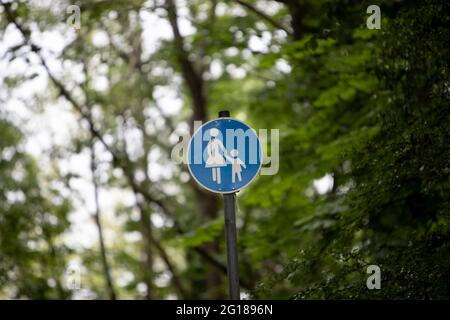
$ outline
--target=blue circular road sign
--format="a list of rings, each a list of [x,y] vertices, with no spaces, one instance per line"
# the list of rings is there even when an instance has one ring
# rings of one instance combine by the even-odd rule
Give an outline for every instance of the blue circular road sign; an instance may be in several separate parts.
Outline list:
[[[247,186],[256,176],[261,168],[262,158],[262,149],[259,139],[254,130],[244,123],[235,119],[227,118],[220,118],[208,122],[201,126],[193,135],[188,145],[187,154],[188,167],[192,176],[201,186],[210,191],[216,193],[233,193]]]

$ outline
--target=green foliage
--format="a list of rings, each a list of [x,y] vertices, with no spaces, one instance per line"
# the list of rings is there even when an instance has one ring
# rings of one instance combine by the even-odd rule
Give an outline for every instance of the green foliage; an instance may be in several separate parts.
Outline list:
[[[295,68],[293,76],[299,75],[295,99],[302,110],[301,117],[292,118],[290,113],[286,113],[286,122],[297,119],[300,128],[292,131],[293,125],[279,127],[290,132],[281,147],[283,151],[280,179],[269,181],[263,178],[256,189],[261,193],[245,198],[251,204],[256,203],[277,191],[267,204],[272,215],[256,222],[264,227],[256,235],[259,240],[249,242],[248,247],[260,246],[260,251],[274,244],[290,257],[273,258],[278,250],[274,247],[265,255],[254,256],[262,261],[279,261],[272,280],[263,281],[253,294],[257,297],[330,298],[448,298],[448,216],[449,173],[448,138],[448,71],[448,32],[443,32],[449,20],[439,13],[447,11],[444,4],[432,1],[400,10],[393,18],[383,20],[383,29],[377,33],[357,28],[346,38],[318,40],[311,46],[311,36],[286,47],[285,51]],[[327,194],[304,196],[304,191],[311,187],[311,179],[320,177],[327,172],[333,173],[333,188]],[[369,291],[365,286],[366,266],[373,264],[381,266],[382,290]],[[269,94],[288,97],[289,87],[282,91],[279,84]],[[267,87],[262,94],[265,99],[268,93]]]
[[[54,299],[67,297],[67,293],[63,288],[61,283],[66,261],[60,257],[68,253],[68,249],[57,241],[57,237],[68,227],[67,215],[71,208],[70,202],[55,190],[42,187],[37,176],[38,170],[33,159],[23,152],[20,144],[22,137],[21,132],[8,121],[0,120],[0,129],[2,136],[0,143],[0,254],[0,295],[5,295],[15,298],[24,298],[28,297]]]
[[[443,1],[379,1],[382,17],[381,30],[366,29],[368,1],[321,0],[263,1],[245,0],[253,10],[234,1],[175,1],[183,43],[166,34],[154,44],[147,22],[160,19],[170,28],[166,1],[82,1],[71,3],[81,6],[81,27],[59,56],[52,57],[69,67],[57,77],[62,83],[49,93],[32,99],[32,105],[59,102],[65,98],[77,117],[83,118],[67,146],[52,146],[47,156],[58,164],[96,149],[101,156],[98,164],[99,186],[108,196],[114,190],[134,197],[131,203],[117,203],[103,225],[109,235],[106,248],[114,284],[119,298],[225,298],[226,274],[221,267],[225,260],[222,209],[214,199],[197,191],[184,166],[172,163],[173,129],[188,124],[202,94],[209,119],[226,109],[255,128],[280,129],[280,170],[275,176],[261,176],[238,195],[238,237],[241,280],[253,298],[302,299],[425,299],[448,298],[450,290],[449,123],[449,5]],[[71,298],[62,282],[65,266],[74,257],[87,269],[83,284],[95,298],[108,298],[104,266],[97,245],[72,251],[63,242],[72,225],[67,216],[74,213],[79,195],[72,187],[75,175],[46,174],[24,148],[28,132],[15,127],[2,112],[0,124],[0,298]],[[11,7],[28,36],[39,30],[62,33],[62,7],[51,10],[21,1]],[[8,63],[36,63],[36,53],[19,41],[1,59]],[[0,99],[40,76],[34,72],[4,76]],[[374,264],[381,268],[381,290],[366,289],[367,267]],[[168,93],[173,91],[184,107],[175,114],[166,112]],[[93,42],[99,31],[109,40],[102,46]],[[97,88],[99,75],[107,79],[108,86],[101,90]],[[317,187],[317,180],[332,182],[325,191]],[[2,11],[0,26],[3,32],[9,26]],[[74,79],[70,65],[85,77]],[[280,30],[280,24],[292,34]],[[49,89],[56,87],[49,79]]]
[[[177,244],[185,248],[193,248],[198,247],[204,244],[209,243],[216,239],[223,231],[223,218],[221,217],[200,226],[199,226],[192,232],[190,232],[176,239]]]

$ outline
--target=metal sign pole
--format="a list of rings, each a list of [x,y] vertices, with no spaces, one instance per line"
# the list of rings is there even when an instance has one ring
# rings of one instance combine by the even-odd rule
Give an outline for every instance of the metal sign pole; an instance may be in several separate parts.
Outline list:
[[[240,300],[239,270],[238,267],[237,241],[236,222],[236,216],[235,212],[236,204],[236,193],[223,194],[224,202],[225,230],[226,234],[227,265],[227,269],[229,286],[229,294],[231,300]],[[229,111],[219,111],[219,117],[230,117]]]
[[[224,204],[225,222],[227,258],[227,266],[230,298],[233,300],[240,300],[239,272],[238,267],[237,242],[236,224],[235,213],[235,205],[236,197],[235,192],[231,194],[224,194]]]

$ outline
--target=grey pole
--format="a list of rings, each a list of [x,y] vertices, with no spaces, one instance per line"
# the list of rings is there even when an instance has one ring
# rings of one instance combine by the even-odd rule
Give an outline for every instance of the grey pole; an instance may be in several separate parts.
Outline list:
[[[235,300],[240,300],[239,272],[238,269],[237,241],[236,225],[235,216],[235,193],[230,194],[224,194],[225,225],[227,246],[226,245],[227,253],[227,266],[229,287],[230,299]]]
[[[225,225],[226,239],[227,261],[227,268],[229,287],[230,300],[240,300],[239,270],[238,267],[237,241],[236,222],[235,207],[236,209],[236,196],[235,192],[230,194],[224,194],[224,207]],[[219,117],[230,117],[229,111],[219,111]]]

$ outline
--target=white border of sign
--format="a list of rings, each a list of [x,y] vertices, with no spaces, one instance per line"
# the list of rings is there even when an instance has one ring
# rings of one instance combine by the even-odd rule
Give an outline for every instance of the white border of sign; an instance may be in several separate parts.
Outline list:
[[[241,190],[247,186],[258,176],[262,166],[263,158],[263,152],[261,143],[256,131],[243,121],[238,120],[231,117],[222,117],[220,118],[213,119],[205,123],[195,131],[189,141],[187,151],[187,166],[191,176],[195,180],[197,184],[201,186],[202,188],[214,193],[223,194],[229,194],[236,193]],[[260,162],[259,167],[256,173],[253,178],[249,180],[246,184],[237,189],[230,191],[223,192],[211,189],[207,187],[200,183],[192,172],[190,166],[189,158],[191,145],[192,140],[201,129],[208,124],[215,121],[226,120],[226,119],[235,121],[239,122],[243,124],[252,130],[255,135],[256,135],[259,146],[260,154],[260,158],[259,156]]]

